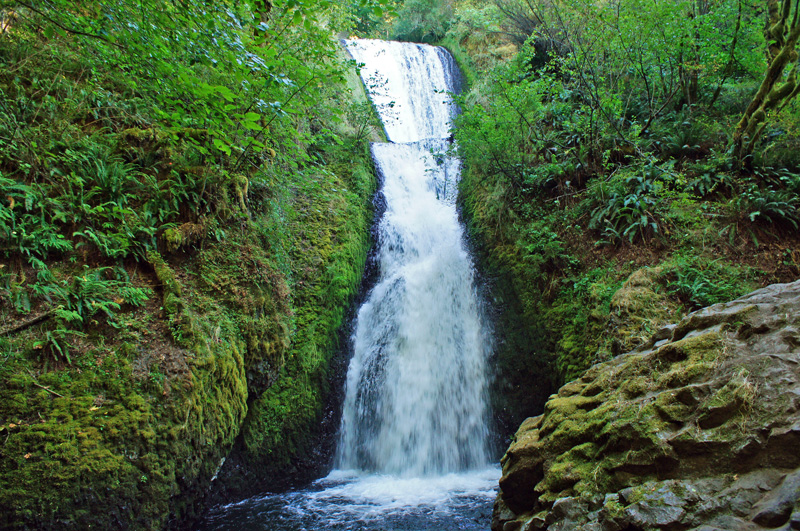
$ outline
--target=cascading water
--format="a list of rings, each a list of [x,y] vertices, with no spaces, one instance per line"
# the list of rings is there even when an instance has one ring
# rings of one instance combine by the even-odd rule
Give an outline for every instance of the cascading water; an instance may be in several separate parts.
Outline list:
[[[382,177],[386,211],[379,225],[379,280],[358,312],[354,342],[354,353],[348,373],[338,460],[339,467],[411,476],[439,474],[483,466],[487,463],[486,353],[487,345],[474,286],[472,264],[465,248],[454,202],[459,166],[455,159],[431,153],[446,151],[453,108],[448,94],[457,90],[451,56],[441,48],[407,43],[361,40],[346,42],[357,62],[364,64],[361,74],[392,143],[372,145],[373,158]]]
[[[378,228],[379,279],[358,311],[353,338],[353,355],[348,371],[336,466],[330,475],[301,490],[247,500],[221,509],[207,518],[204,529],[325,530],[487,530],[499,472],[490,462],[488,447],[487,368],[488,340],[475,287],[473,269],[455,207],[459,161],[444,154],[450,146],[450,123],[455,111],[449,93],[457,91],[458,70],[446,49],[424,45],[370,40],[346,41],[346,48],[362,66],[361,76],[383,122],[390,143],[374,143],[371,148],[376,167],[383,180],[382,192],[386,207]]]

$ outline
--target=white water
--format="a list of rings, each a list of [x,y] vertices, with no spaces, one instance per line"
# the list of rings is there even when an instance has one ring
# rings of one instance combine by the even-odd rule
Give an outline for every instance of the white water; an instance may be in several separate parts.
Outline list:
[[[490,463],[488,444],[487,363],[489,344],[475,288],[472,262],[464,246],[464,234],[456,213],[455,198],[460,166],[457,160],[439,155],[449,147],[450,123],[454,111],[448,93],[456,89],[453,60],[445,50],[431,46],[368,40],[347,41],[347,48],[358,62],[365,64],[361,74],[392,143],[372,144],[373,157],[383,180],[382,192],[387,207],[379,224],[378,259],[380,271],[377,283],[358,312],[353,340],[354,351],[348,371],[335,471],[302,490],[250,499],[221,509],[207,518],[205,529],[261,529],[273,531],[332,530],[429,530],[442,531],[487,529],[500,470]]]
[[[361,76],[373,103],[378,110],[389,140],[393,142],[413,142],[425,139],[444,138],[449,136],[453,111],[450,94],[458,89],[457,68],[451,55],[442,48],[419,44],[363,39],[346,41],[347,49],[358,63],[363,64]]]
[[[220,508],[208,515],[198,531],[438,531],[486,531],[490,526],[492,503],[495,496],[499,472],[492,468],[467,473],[450,474],[429,478],[398,478],[394,476],[377,474],[365,475],[336,471],[301,490],[253,498]]]
[[[384,181],[382,191],[387,207],[379,226],[379,250],[380,278],[357,314],[353,357],[348,371],[338,459],[338,467],[407,477],[434,476],[487,466],[487,339],[474,286],[473,265],[463,243],[463,230],[459,222],[454,201],[459,171],[458,160],[430,153],[446,151],[453,109],[448,94],[456,89],[451,56],[441,48],[414,44],[359,39],[346,44],[357,62],[365,64],[360,73],[393,143],[372,144],[373,158]]]

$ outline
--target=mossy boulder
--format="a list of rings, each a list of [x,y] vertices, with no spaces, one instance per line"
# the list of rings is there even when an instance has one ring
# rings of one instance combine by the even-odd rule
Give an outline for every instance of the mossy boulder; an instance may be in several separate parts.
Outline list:
[[[680,308],[676,301],[669,297],[665,288],[666,278],[666,271],[664,267],[646,267],[634,271],[610,299],[610,310],[606,327],[611,353],[618,354],[629,351],[647,341],[654,331],[658,330],[680,315]]]
[[[730,303],[715,305],[688,315],[676,325],[664,327],[637,349],[590,368],[580,378],[563,386],[547,403],[543,415],[524,421],[502,460],[503,470],[492,528],[496,531],[518,529],[666,529],[755,529],[788,525],[794,505],[800,502],[800,489],[792,488],[800,471],[800,455],[795,451],[800,439],[800,328],[800,281],[790,284],[772,285]]]

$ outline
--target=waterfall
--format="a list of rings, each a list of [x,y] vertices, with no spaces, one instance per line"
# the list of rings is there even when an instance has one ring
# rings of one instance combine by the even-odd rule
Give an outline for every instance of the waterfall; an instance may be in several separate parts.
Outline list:
[[[385,531],[392,528],[420,531],[481,531],[489,528],[500,471],[490,460],[488,448],[487,365],[490,344],[476,292],[473,265],[465,246],[455,202],[460,167],[458,160],[445,154],[450,146],[450,124],[455,112],[449,93],[458,90],[458,72],[447,50],[431,46],[369,40],[345,41],[349,51],[362,66],[361,75],[391,142],[371,144],[371,152],[381,178],[385,210],[378,224],[377,253],[378,279],[358,311],[352,339],[353,353],[347,375],[335,470],[304,488],[254,498],[227,506],[207,518],[208,530],[268,529],[272,531]]]
[[[486,466],[488,462],[487,366],[488,340],[475,287],[473,265],[464,243],[464,234],[454,205],[460,163],[444,153],[449,146],[450,126],[455,110],[449,94],[458,90],[457,70],[449,53],[442,48],[416,44],[367,40],[346,41],[346,46],[361,68],[362,79],[385,127],[390,143],[373,143],[370,150],[382,180],[386,210],[378,226],[379,279],[358,311],[353,339],[354,353],[348,370],[337,460],[337,467],[411,477],[439,475]]]

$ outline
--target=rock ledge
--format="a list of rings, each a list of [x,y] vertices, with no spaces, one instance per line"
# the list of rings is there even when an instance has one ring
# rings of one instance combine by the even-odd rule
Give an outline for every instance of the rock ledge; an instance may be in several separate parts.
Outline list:
[[[800,283],[771,285],[734,301],[705,308],[658,332],[643,347],[591,368],[580,378],[567,384],[548,400],[543,414],[523,422],[502,461],[503,471],[492,523],[492,531],[570,530],[601,531],[674,530],[718,530],[800,529]]]

